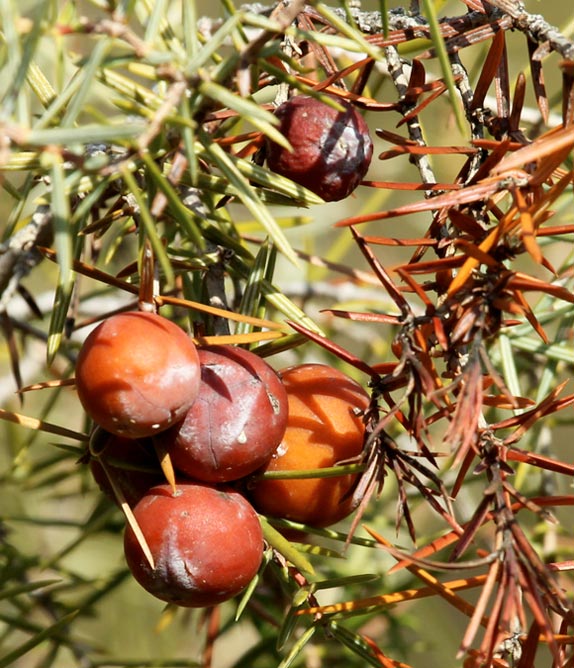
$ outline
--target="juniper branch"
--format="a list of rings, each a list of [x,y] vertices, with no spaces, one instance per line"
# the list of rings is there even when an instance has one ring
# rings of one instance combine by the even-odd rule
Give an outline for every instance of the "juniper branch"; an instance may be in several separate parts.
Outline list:
[[[487,14],[477,11],[471,11],[460,17],[448,17],[441,21],[451,23],[459,18],[465,22],[469,29],[508,17],[512,20],[513,28],[522,32],[539,45],[548,43],[550,48],[569,60],[574,60],[574,41],[569,39],[540,15],[527,12],[522,2],[515,0],[490,0],[484,4],[492,10]],[[353,6],[346,9],[330,8],[332,12],[345,21],[352,20],[358,29],[366,35],[375,35],[383,32],[383,23],[380,11],[365,11],[358,7]],[[428,23],[425,17],[414,11],[409,12],[404,8],[400,7],[389,10],[388,15],[389,30],[410,30],[414,37],[428,37]],[[260,3],[249,3],[241,6],[239,11],[269,16],[278,4],[267,5]],[[218,28],[222,20],[203,16],[199,21],[199,27],[203,34],[208,36]]]
[[[548,43],[552,49],[568,60],[574,60],[574,42],[562,35],[558,29],[546,21],[543,16],[536,14],[532,14],[526,11],[522,2],[515,0],[489,0],[489,4],[496,8],[501,12],[511,17],[513,21],[515,29],[525,33],[534,41],[539,44]]]
[[[20,282],[41,260],[42,256],[36,248],[37,245],[50,245],[53,233],[52,226],[52,215],[50,209],[47,205],[41,205],[37,209],[29,223],[11,237],[4,243],[0,245],[0,310],[4,311],[7,305],[17,290]]]

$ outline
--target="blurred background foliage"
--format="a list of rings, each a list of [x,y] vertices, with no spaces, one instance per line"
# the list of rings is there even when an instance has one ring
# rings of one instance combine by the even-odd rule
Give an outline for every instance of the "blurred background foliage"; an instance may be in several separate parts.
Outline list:
[[[282,555],[270,548],[256,591],[239,609],[237,600],[208,611],[167,610],[132,581],[122,560],[122,513],[100,495],[80,460],[90,427],[71,386],[75,355],[90,326],[118,308],[137,307],[142,252],[151,246],[157,263],[161,296],[178,295],[186,304],[163,302],[161,311],[201,337],[228,334],[242,337],[277,368],[306,360],[336,364],[367,387],[369,379],[351,358],[373,366],[397,360],[391,346],[399,326],[337,317],[324,309],[397,316],[400,312],[346,227],[333,227],[341,219],[394,210],[421,200],[423,192],[376,185],[385,182],[421,183],[421,167],[407,150],[389,161],[376,158],[390,147],[378,130],[408,134],[397,125],[406,111],[393,105],[399,97],[386,63],[387,54],[356,22],[356,13],[378,18],[378,33],[396,28],[409,11],[422,23],[475,11],[481,2],[366,3],[308,4],[314,24],[293,26],[292,4],[271,18],[258,6],[173,0],[4,2],[0,3],[0,180],[2,302],[0,469],[0,666],[198,666],[267,668],[293,666],[460,666],[474,655],[456,658],[469,618],[437,595],[414,601],[382,599],[340,616],[294,615],[300,606],[355,601],[421,587],[420,576],[407,568],[388,574],[396,560],[361,526],[345,549],[350,522],[310,533],[309,544]],[[344,201],[330,204],[266,170],[259,157],[263,136],[278,138],[271,111],[282,85],[306,90],[371,55],[360,105],[372,130],[376,153],[365,185]],[[527,296],[550,341],[543,347],[524,316],[489,348],[489,358],[513,393],[539,401],[573,373],[573,304],[547,293]],[[568,563],[572,558],[571,472],[518,463],[513,484],[527,497],[565,496],[554,525],[532,512],[521,526],[544,561]],[[519,109],[520,128],[531,141],[563,121],[564,97],[572,92],[563,56],[549,47],[543,61],[549,115],[544,121],[531,84]],[[458,98],[443,94],[416,115],[429,145],[470,146],[469,124]],[[399,485],[388,475],[382,493],[368,503],[360,522],[404,551],[415,549],[404,523],[395,531]],[[521,446],[567,464],[571,459],[572,409],[567,407],[534,427]],[[428,234],[430,211],[361,225],[361,234],[418,239]],[[572,230],[539,242],[561,285],[572,292]],[[407,491],[420,546],[449,530],[414,486]],[[504,27],[512,92],[519,72],[532,77],[523,35]],[[463,47],[460,55],[474,89],[486,67],[493,37]],[[557,26],[567,42],[574,27],[566,4],[527,2],[526,10]],[[453,184],[468,157],[464,152],[428,155],[437,184]],[[459,521],[468,521],[483,497],[485,480],[468,475],[455,502]],[[276,328],[258,328],[241,319],[228,323],[201,311],[201,304],[223,305],[237,314],[266,318]],[[397,49],[405,61],[444,43],[433,33],[426,40],[406,33]],[[534,664],[509,651],[488,666],[572,665],[541,648]],[[410,261],[414,247],[373,246],[380,263],[390,269]],[[572,179],[553,205],[555,225],[572,225]],[[512,259],[514,269],[549,282],[548,270],[526,252]],[[447,76],[439,58],[424,59],[427,83]],[[503,96],[493,83],[483,103],[500,116]],[[491,551],[492,527],[474,537],[477,555]],[[304,332],[326,335],[327,347],[308,342],[287,324],[290,320]],[[555,167],[572,174],[571,143]],[[408,295],[414,314],[422,314],[427,304],[418,295]],[[458,472],[446,465],[440,475],[450,490]],[[427,427],[443,451],[444,424]],[[52,386],[18,394],[17,389],[48,380]],[[571,579],[566,568],[560,585],[571,600]],[[358,71],[349,71],[343,90],[352,90]],[[504,419],[509,411],[489,411],[490,422]],[[480,594],[473,590],[465,597],[472,609]],[[299,566],[311,563],[315,572],[287,565],[291,557]],[[402,432],[396,424],[390,432],[401,444]],[[319,57],[327,52],[334,60],[326,67]],[[307,57],[296,56],[303,42]],[[349,352],[344,362],[336,346]]]

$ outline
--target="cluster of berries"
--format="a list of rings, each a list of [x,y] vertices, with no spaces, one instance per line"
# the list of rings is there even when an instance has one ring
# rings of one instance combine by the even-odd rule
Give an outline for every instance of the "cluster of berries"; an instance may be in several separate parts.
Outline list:
[[[323,478],[263,477],[265,471],[297,471],[328,467],[358,457],[362,450],[364,429],[361,415],[370,401],[365,391],[343,373],[325,365],[308,364],[291,367],[278,374],[258,355],[234,346],[197,346],[176,324],[154,313],[132,312],[110,317],[91,332],[81,348],[76,365],[76,387],[81,403],[96,425],[90,444],[90,468],[97,483],[112,499],[130,506],[137,528],[127,525],[124,540],[126,561],[137,582],[159,599],[186,607],[204,607],[229,599],[243,590],[258,571],[263,557],[264,542],[258,513],[299,521],[312,526],[325,526],[345,517],[354,508],[350,491],[356,479],[351,475]],[[166,484],[165,460],[174,471],[174,479]]]

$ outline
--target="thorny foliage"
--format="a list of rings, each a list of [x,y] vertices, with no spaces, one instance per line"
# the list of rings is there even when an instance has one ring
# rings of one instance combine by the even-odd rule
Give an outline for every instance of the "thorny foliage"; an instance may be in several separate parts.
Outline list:
[[[313,618],[313,626],[297,642],[292,659],[320,626],[372,665],[403,667],[366,636],[348,631],[337,621],[341,615],[382,610],[392,603],[438,595],[470,619],[459,650],[467,666],[534,667],[540,644],[549,646],[554,668],[573,666],[574,612],[558,574],[572,569],[572,561],[544,563],[521,521],[525,512],[550,522],[552,506],[573,505],[574,496],[525,496],[510,481],[520,463],[571,477],[574,468],[535,451],[544,419],[574,404],[574,395],[563,396],[563,383],[535,400],[515,393],[492,356],[496,345],[526,323],[539,338],[538,354],[547,361],[560,343],[551,339],[533,305],[533,294],[572,305],[572,270],[557,271],[545,253],[545,239],[570,238],[574,225],[553,223],[554,207],[572,189],[574,132],[574,45],[541,19],[510,0],[463,0],[465,13],[437,21],[432,9],[388,12],[386,32],[380,14],[332,11],[320,4],[286,3],[270,9],[255,8],[255,16],[269,19],[257,37],[243,43],[237,58],[219,64],[214,79],[170,65],[154,65],[168,91],[164,102],[148,114],[137,95],[131,109],[150,121],[145,130],[101,168],[51,141],[52,154],[102,178],[100,191],[82,215],[84,243],[66,266],[148,302],[188,307],[207,315],[193,324],[198,339],[223,341],[230,318],[253,330],[227,339],[240,344],[268,340],[266,354],[293,344],[293,337],[271,321],[253,319],[264,301],[258,299],[246,309],[235,299],[235,314],[223,311],[231,300],[222,288],[221,273],[228,272],[237,287],[253,270],[242,236],[225,217],[226,204],[237,199],[246,204],[282,252],[293,253],[239,177],[247,175],[272,202],[314,203],[307,194],[264,176],[264,135],[271,132],[266,116],[252,132],[234,135],[234,122],[254,109],[236,102],[279,82],[278,100],[292,88],[337,94],[371,113],[400,114],[397,131],[376,131],[392,147],[379,157],[389,165],[406,155],[420,172],[419,183],[365,182],[372,189],[400,189],[422,193],[419,199],[396,209],[357,214],[336,224],[348,228],[375,278],[397,307],[392,313],[331,309],[333,316],[390,328],[394,360],[374,363],[357,358],[322,335],[294,306],[271,302],[289,319],[291,328],[367,374],[372,392],[361,480],[355,492],[360,507],[351,534],[389,476],[396,479],[398,494],[397,528],[404,523],[414,542],[418,533],[411,507],[413,487],[447,526],[445,534],[408,554],[393,547],[384,537],[371,530],[373,540],[424,583],[421,588],[320,607],[294,553],[276,550],[272,564],[288,588],[301,590],[280,630],[284,643],[298,621]],[[55,196],[61,165],[55,159],[48,172],[53,182],[52,209],[39,209],[27,230],[34,238],[14,237],[2,258],[2,285],[6,300],[17,289],[39,310],[18,280],[37,262],[33,245],[47,247],[46,224],[67,210]],[[161,265],[164,291],[159,295],[150,281],[138,280],[135,261],[118,278],[96,269],[100,235],[122,223],[122,237],[137,232]],[[462,104],[467,141],[460,146],[428,145],[418,120],[445,96],[457,92],[452,109]],[[507,51],[508,31],[522,32],[539,119],[522,127],[528,75],[520,72],[512,83]],[[147,44],[113,15],[110,19],[68,27],[70,33],[113,35],[143,58]],[[425,235],[417,239],[362,232],[363,226],[417,214],[429,216]],[[552,122],[542,62],[554,54],[561,56],[560,121]],[[53,320],[48,343],[52,356],[58,354],[63,326],[74,312],[73,291],[63,278],[60,287],[61,315]],[[187,246],[167,237],[167,254],[150,221],[180,216],[178,200],[184,203]],[[457,518],[456,500],[472,476],[485,482],[471,519]],[[396,88],[396,102],[381,102],[369,90],[373,72],[383,61]],[[329,48],[329,37],[348,37],[350,33],[363,52],[352,64],[341,67]],[[463,156],[464,163],[452,183],[436,182],[431,157],[435,155]],[[487,45],[480,72],[473,80],[463,65],[464,49],[480,44]],[[32,152],[41,144],[41,137],[8,125],[6,140]],[[408,248],[409,260],[389,270],[379,258],[382,247]],[[12,328],[22,326],[3,314],[3,325],[11,347],[15,377],[20,378]],[[143,175],[157,184],[149,209],[138,195]],[[442,582],[430,572],[463,571],[481,569],[481,574]],[[201,38],[208,45],[227,24],[207,20]],[[183,277],[189,271],[202,275],[202,301]],[[470,604],[455,592],[481,586],[477,603]],[[64,263],[65,246],[56,242],[55,250],[43,249],[43,255]],[[62,429],[31,419],[26,426],[66,435]],[[68,213],[77,214],[84,200],[81,194],[70,198]],[[441,58],[443,78],[427,72],[436,57]],[[347,266],[337,268],[358,282],[365,274]],[[202,148],[197,154],[190,147],[195,138],[184,133],[193,127]],[[250,605],[264,617],[264,603],[253,594]],[[490,541],[489,549],[475,547],[477,537]],[[167,122],[175,122],[171,134],[160,137]],[[495,88],[494,105],[486,105],[487,92]],[[123,191],[114,180],[119,174],[128,186]],[[161,152],[153,147],[159,136],[164,142]],[[245,163],[252,157],[254,168],[246,172]],[[434,556],[449,548],[443,561]],[[557,332],[572,336],[566,325]],[[183,94],[192,89],[191,103]]]
[[[549,643],[556,666],[573,665],[565,650],[571,638],[566,632],[574,620],[571,603],[552,574],[560,566],[543,564],[516,517],[523,507],[543,518],[547,516],[539,504],[522,496],[511,484],[512,461],[527,461],[541,468],[572,474],[572,468],[520,450],[517,443],[541,418],[573,404],[574,396],[559,397],[560,386],[537,404],[512,393],[490,359],[489,343],[514,322],[511,318],[526,319],[545,345],[550,341],[527,300],[530,292],[540,292],[573,303],[568,271],[559,276],[538,243],[548,234],[572,234],[573,225],[551,225],[553,203],[572,184],[571,151],[574,144],[572,62],[563,60],[562,124],[529,139],[520,127],[526,86],[524,73],[518,75],[512,100],[505,31],[518,25],[505,13],[492,20],[493,3],[469,3],[470,15],[440,25],[472,135],[468,147],[427,146],[416,122],[417,115],[447,88],[442,81],[426,82],[424,63],[428,51],[408,63],[389,52],[410,37],[407,30],[376,37],[378,45],[387,45],[389,69],[395,81],[405,82],[398,105],[410,135],[405,138],[383,130],[379,135],[396,145],[380,157],[389,160],[406,153],[420,168],[427,199],[396,209],[341,220],[338,226],[349,226],[362,252],[399,311],[393,349],[399,361],[370,367],[373,407],[367,418],[366,471],[360,492],[367,495],[391,473],[397,478],[399,494],[398,522],[404,520],[414,541],[417,533],[409,507],[407,485],[414,486],[452,528],[450,563],[466,554],[480,528],[491,521],[495,528],[491,551],[479,559],[487,575],[459,651],[469,653],[465,665],[533,666],[538,642]],[[432,213],[425,239],[413,240],[360,234],[362,223],[388,220],[424,211]],[[451,505],[469,475],[483,474],[487,485],[473,516],[464,526],[459,525]],[[522,24],[530,57],[532,79],[542,119],[548,120],[548,108],[540,52],[549,46],[534,44],[527,22]],[[453,455],[452,466],[460,472],[449,491],[436,472],[437,462],[430,434],[440,422],[446,422],[442,440]],[[450,152],[469,156],[452,184],[433,183],[428,155]],[[464,46],[488,39],[491,45],[473,92],[458,55]],[[375,246],[412,246],[411,260],[396,267],[394,280],[374,254]],[[512,268],[524,253],[553,277],[547,281]],[[523,409],[510,420],[487,422],[488,407]],[[390,324],[394,317],[388,315],[336,312],[339,317]],[[404,557],[404,563],[425,565],[425,555],[445,546],[443,537],[432,547]],[[394,436],[397,419],[416,451],[400,449]],[[496,88],[496,111],[484,109],[485,93],[493,84]],[[415,294],[424,306],[422,313],[414,313],[407,294]],[[478,650],[470,650],[481,623],[486,627]],[[392,188],[392,183],[371,183],[373,187]],[[467,565],[474,569],[481,564],[472,559]],[[511,426],[511,435],[501,434]]]

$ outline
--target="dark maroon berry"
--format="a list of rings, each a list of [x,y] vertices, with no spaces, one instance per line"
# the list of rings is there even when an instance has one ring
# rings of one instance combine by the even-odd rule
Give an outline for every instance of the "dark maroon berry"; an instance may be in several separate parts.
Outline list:
[[[98,427],[94,431],[90,440],[90,450],[89,467],[94,479],[103,493],[116,503],[120,500],[114,487],[119,491],[130,506],[134,506],[151,487],[162,483],[165,479],[161,471],[156,453],[151,439],[130,439],[111,434]]]
[[[373,146],[368,127],[360,113],[350,104],[338,98],[336,102],[345,109],[341,112],[311,96],[300,95],[289,99],[274,111],[280,122],[279,129],[293,147],[293,153],[271,141],[267,145],[267,164],[271,170],[307,188],[327,201],[336,201],[347,197],[359,184],[368,170],[373,151]]]
[[[256,354],[240,348],[222,345],[199,348],[201,379],[199,395],[182,422],[158,437],[169,454],[174,468],[189,477],[208,482],[221,482],[235,480],[250,474],[269,460],[284,434],[287,422],[288,403],[285,388],[274,370]]]

